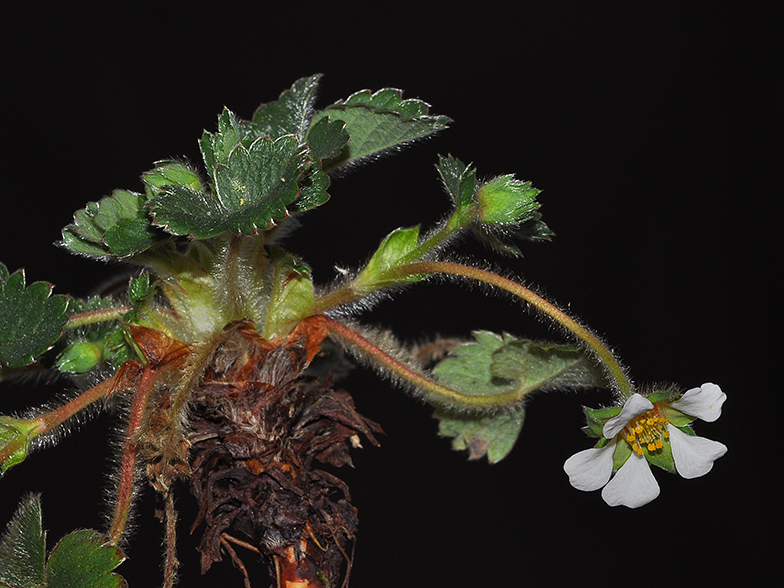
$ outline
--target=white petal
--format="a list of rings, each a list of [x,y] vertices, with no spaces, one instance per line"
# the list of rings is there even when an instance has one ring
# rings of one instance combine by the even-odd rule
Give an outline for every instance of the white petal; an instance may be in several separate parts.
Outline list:
[[[656,498],[660,492],[659,486],[653,475],[646,459],[633,452],[628,460],[616,473],[612,480],[603,489],[602,496],[606,503],[611,506],[623,505],[632,508],[637,508],[650,502]]]
[[[679,474],[686,479],[690,479],[702,476],[708,473],[712,468],[714,461],[726,453],[727,447],[721,443],[701,437],[690,436],[673,426],[669,427],[670,437],[669,437],[676,469]]]
[[[606,485],[612,475],[613,467],[613,455],[616,445],[615,439],[604,447],[588,449],[577,453],[566,460],[563,467],[569,478],[571,485],[580,491],[594,491]]]
[[[721,408],[727,397],[721,390],[719,386],[711,383],[707,383],[698,388],[694,388],[689,390],[679,399],[671,404],[672,407],[690,416],[696,417],[704,421],[712,422],[718,419],[721,414]]]
[[[641,414],[653,409],[653,404],[648,400],[639,394],[636,393],[627,399],[620,413],[606,422],[603,429],[603,434],[606,438],[611,439],[621,431],[632,420]]]

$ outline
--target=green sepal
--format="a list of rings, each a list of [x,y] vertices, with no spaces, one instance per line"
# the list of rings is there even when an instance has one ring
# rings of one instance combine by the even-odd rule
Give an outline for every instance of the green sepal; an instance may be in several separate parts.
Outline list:
[[[596,438],[603,437],[603,428],[607,420],[616,416],[621,412],[622,406],[615,406],[599,409],[594,409],[584,406],[583,409],[587,424],[583,429],[588,436]]]
[[[0,456],[4,456],[0,464],[0,475],[4,474],[9,468],[22,462],[26,458],[29,451],[31,441],[36,437],[39,425],[35,420],[19,419],[7,416],[0,416]]]
[[[120,549],[107,543],[103,535],[93,530],[81,530],[68,534],[59,541],[46,560],[46,533],[43,529],[40,499],[40,495],[31,495],[21,502],[0,543],[0,586],[7,588],[123,588],[127,586],[126,580],[112,571],[126,558]]]
[[[531,182],[526,182],[515,179],[513,175],[507,173],[481,185],[477,192],[477,198],[480,206],[479,211],[479,217],[481,222],[493,225],[508,226],[516,226],[530,219],[532,214],[540,206],[535,198],[541,191],[532,187]]]
[[[315,301],[315,296],[310,269],[302,260],[275,246],[266,246],[265,249],[272,260],[272,282],[273,286],[261,334],[263,338],[270,340],[287,333],[297,323],[307,317],[312,315]]]
[[[669,438],[665,438],[663,441],[663,447],[650,452],[647,447],[643,447],[644,456],[648,461],[651,464],[666,470],[671,473],[676,473],[676,469],[672,453],[671,444]]]
[[[77,211],[74,215],[74,221],[62,229],[62,240],[55,244],[77,254],[100,259],[119,258],[126,258],[145,250],[164,237],[153,226],[144,205],[145,198],[139,194],[123,190],[115,190],[112,195],[104,198],[97,202],[89,202],[85,208]]]
[[[248,132],[253,139],[266,136],[274,140],[285,135],[294,135],[302,142],[309,123],[318,84],[322,74],[315,74],[308,77],[301,78],[294,83],[291,88],[282,92],[277,101],[261,105],[255,112],[252,118],[252,124]]]
[[[29,495],[21,501],[0,542],[0,586],[17,588],[43,588],[46,584],[45,566],[46,558],[45,531],[43,532],[40,495]]]
[[[400,228],[396,229],[386,236],[365,267],[354,282],[354,287],[359,290],[372,290],[391,285],[398,285],[414,283],[428,277],[424,275],[411,275],[400,278],[394,276],[394,269],[403,264],[417,261],[416,257],[417,247],[419,243],[419,226],[405,229]]]
[[[188,235],[201,239],[213,237],[227,231],[237,234],[252,234],[269,229],[287,215],[286,206],[294,202],[299,196],[297,181],[305,162],[305,153],[294,136],[284,136],[274,141],[264,138],[257,139],[247,148],[240,144],[233,149],[225,163],[217,166],[214,176],[216,196],[200,191],[195,191],[186,186],[171,185],[163,186],[160,193],[147,201],[156,223],[174,235]]]
[[[624,465],[631,456],[633,452],[631,446],[625,441],[620,439],[616,441],[616,447],[613,454],[613,470],[614,472]]]
[[[345,100],[337,102],[314,114],[310,125],[316,125],[322,118],[329,117],[343,121],[350,140],[338,154],[323,162],[325,170],[331,169],[377,155],[394,147],[403,145],[445,129],[451,121],[448,117],[430,115],[428,105],[417,99],[402,100],[402,91],[387,87],[374,93],[366,90],[355,93]]]
[[[22,367],[28,365],[54,345],[60,337],[67,321],[66,310],[68,306],[68,299],[62,295],[51,295],[52,286],[44,282],[36,282],[25,288],[25,277],[23,269],[10,274],[4,264],[0,263],[0,367]]]
[[[345,129],[346,123],[341,120],[331,120],[330,117],[324,117],[311,126],[308,131],[307,138],[308,147],[312,156],[320,160],[336,157],[349,140],[349,136]]]

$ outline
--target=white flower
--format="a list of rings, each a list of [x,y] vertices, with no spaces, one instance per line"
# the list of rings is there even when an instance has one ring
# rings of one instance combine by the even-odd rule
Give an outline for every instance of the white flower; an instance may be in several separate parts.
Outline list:
[[[633,509],[642,506],[659,496],[659,487],[650,469],[649,461],[689,479],[705,475],[711,470],[714,461],[725,454],[728,449],[723,444],[684,432],[684,428],[689,431],[688,423],[697,418],[710,422],[719,418],[726,396],[716,384],[707,383],[698,388],[690,389],[675,401],[669,401],[668,394],[652,394],[647,398],[635,393],[628,398],[617,415],[605,421],[601,435],[608,440],[603,446],[578,452],[564,463],[564,469],[574,487],[580,490],[591,491],[603,488],[602,497],[609,506],[623,505]]]

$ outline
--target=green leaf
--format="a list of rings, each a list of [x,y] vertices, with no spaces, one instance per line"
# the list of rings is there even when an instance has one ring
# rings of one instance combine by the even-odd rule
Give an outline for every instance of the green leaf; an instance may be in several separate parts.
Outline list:
[[[32,363],[34,359],[48,350],[58,340],[67,321],[66,310],[68,302],[65,296],[59,295],[51,296],[52,285],[42,282],[36,282],[25,289],[25,277],[22,269],[10,275],[5,265],[0,262],[0,367],[21,367]]]
[[[310,275],[310,268],[299,259],[292,255],[274,246],[267,246],[266,250],[274,263],[273,289],[271,294],[263,327],[262,337],[269,340],[286,333],[293,325],[312,314],[315,300],[314,288]]]
[[[451,197],[456,208],[459,210],[469,206],[473,201],[476,191],[476,171],[472,166],[464,164],[459,160],[450,155],[446,157],[440,156],[438,165],[436,166],[446,189],[448,193]]]
[[[218,130],[216,135],[205,130],[199,143],[203,158],[208,171],[212,177],[217,166],[226,162],[232,150],[238,146],[242,138],[242,132],[240,128],[240,123],[233,112],[225,107],[218,119]]]
[[[312,129],[324,118],[329,117],[333,120],[342,120],[350,140],[336,156],[324,161],[324,169],[330,169],[377,155],[396,146],[401,146],[439,131],[445,129],[451,121],[448,117],[428,115],[428,105],[420,100],[403,100],[401,90],[386,88],[374,93],[365,90],[354,94],[344,101],[339,101],[314,114],[310,124]]]
[[[227,231],[245,234],[252,234],[268,229],[287,215],[286,206],[293,203],[299,196],[297,181],[305,163],[305,154],[294,136],[284,136],[274,141],[262,138],[252,143],[248,149],[238,144],[230,154],[225,164],[218,165],[215,171],[216,196],[181,185],[163,186],[159,194],[147,201],[156,223],[175,235],[190,235],[196,238],[210,238]]]
[[[128,290],[128,296],[133,303],[139,303],[153,294],[155,290],[155,286],[150,281],[150,275],[147,273],[141,273],[138,277],[130,279]]]
[[[74,253],[100,259],[119,258],[129,257],[146,249],[163,237],[152,225],[144,205],[144,196],[123,190],[115,190],[112,195],[104,198],[97,202],[89,202],[85,208],[77,211],[74,215],[74,221],[62,230],[62,240],[55,244]]]
[[[353,286],[359,290],[380,288],[392,283],[396,284],[411,283],[421,280],[426,276],[412,275],[402,279],[390,276],[390,271],[401,264],[413,261],[419,239],[419,227],[404,229],[396,229],[385,238],[355,281]]]
[[[128,586],[123,578],[112,571],[124,561],[125,557],[119,548],[106,544],[104,539],[98,532],[91,530],[79,530],[63,537],[50,554],[46,568],[48,588],[118,588]]]
[[[341,149],[345,146],[349,139],[349,135],[345,130],[346,123],[341,120],[331,120],[328,116],[321,119],[309,129],[307,140],[310,151],[313,156],[320,160],[327,159],[337,156]]]
[[[439,429],[442,435],[454,437],[453,445],[455,449],[469,449],[469,459],[475,459],[486,453],[491,462],[499,461],[508,454],[520,432],[524,417],[523,398],[535,390],[544,391],[562,387],[588,386],[595,385],[601,376],[590,361],[578,350],[563,346],[538,344],[528,340],[516,339],[508,335],[501,336],[485,331],[474,332],[475,341],[456,346],[448,356],[435,366],[433,371],[440,382],[461,393],[479,396],[489,396],[511,393],[515,399],[498,414],[466,412],[458,407],[439,407],[435,414],[440,421]]]
[[[511,413],[488,416],[479,416],[471,417],[441,409],[435,411],[434,416],[439,419],[439,435],[453,438],[452,447],[456,451],[468,450],[468,460],[475,460],[480,459],[486,455],[490,463],[497,463],[507,456],[514,446],[522,428],[525,414],[524,408],[520,407]]]
[[[314,74],[314,75],[297,80],[290,89],[282,92],[277,101],[261,105],[254,114],[252,120],[253,126],[252,135],[253,139],[266,136],[274,140],[285,135],[294,135],[301,141],[303,140],[307,129],[318,84],[322,74]]]
[[[45,572],[45,534],[43,530],[40,499],[40,495],[30,495],[21,502],[0,543],[0,586],[15,588],[42,588],[46,585]]]

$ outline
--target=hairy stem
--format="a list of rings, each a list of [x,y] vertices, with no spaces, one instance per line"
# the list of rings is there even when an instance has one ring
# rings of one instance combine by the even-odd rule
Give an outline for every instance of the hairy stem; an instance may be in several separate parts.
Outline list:
[[[118,307],[96,310],[75,314],[69,317],[66,328],[75,328],[91,324],[113,321],[121,319],[125,314],[131,310],[131,306],[118,306]]]
[[[471,395],[462,393],[444,385],[411,368],[385,351],[351,328],[326,316],[326,326],[330,333],[360,353],[372,359],[373,363],[382,367],[401,379],[424,391],[430,395],[430,400],[436,403],[440,400],[465,406],[480,408],[490,408],[495,406],[511,404],[521,399],[532,390],[525,388],[512,390],[492,395]]]
[[[569,331],[590,349],[605,367],[609,376],[615,381],[618,392],[628,398],[633,392],[633,387],[620,363],[612,353],[594,333],[551,303],[520,284],[491,272],[474,267],[451,262],[432,261],[408,264],[394,269],[395,273],[402,278],[410,275],[438,273],[459,276],[475,280],[500,288],[529,303],[538,311],[546,315]]]

